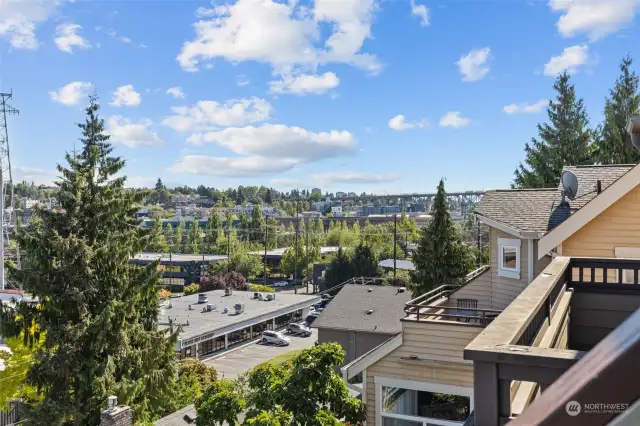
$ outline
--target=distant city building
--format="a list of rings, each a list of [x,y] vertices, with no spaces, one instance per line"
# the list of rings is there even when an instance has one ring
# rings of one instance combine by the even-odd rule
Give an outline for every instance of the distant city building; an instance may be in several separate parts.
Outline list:
[[[312,190],[312,194],[315,193],[319,193],[321,194],[322,192],[320,188],[313,188]]]
[[[312,210],[316,211],[323,212],[326,208],[327,203],[324,201],[319,201],[318,202],[314,202],[311,206]]]
[[[362,207],[362,214],[363,216],[367,216],[381,214],[382,210],[380,206],[368,205]]]
[[[383,214],[394,214],[401,213],[402,211],[402,207],[398,205],[388,205],[382,207],[381,212]]]
[[[172,193],[171,198],[172,203],[177,204],[184,204],[195,201],[197,197],[197,195],[193,194],[173,194]]]
[[[358,195],[354,192],[348,192],[347,196],[351,197],[355,197]]]
[[[336,192],[335,196],[338,198],[342,198],[347,196],[348,195],[344,192]]]
[[[249,204],[245,206],[243,205],[238,205],[232,208],[228,209],[228,213],[229,212],[235,213],[238,217],[244,212],[246,216],[251,216],[254,208],[254,204]],[[277,215],[277,209],[274,207],[266,205],[261,205],[262,215],[266,217],[273,217]]]
[[[331,214],[334,216],[341,216],[343,215],[342,210],[342,206],[332,206],[331,209]]]
[[[28,197],[24,197],[21,199],[22,207],[25,209],[31,209],[38,205],[39,205],[39,201],[34,199],[26,198]]]

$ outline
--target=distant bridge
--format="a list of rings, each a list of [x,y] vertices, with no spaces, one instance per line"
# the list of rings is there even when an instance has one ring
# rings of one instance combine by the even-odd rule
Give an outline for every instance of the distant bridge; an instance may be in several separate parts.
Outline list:
[[[338,197],[338,196],[331,197],[331,199],[343,201],[352,200],[372,200],[377,199],[395,201],[401,200],[408,201],[418,200],[431,202],[436,195],[436,193],[404,193],[400,194],[366,194],[362,195]],[[485,191],[467,191],[463,192],[455,192],[445,193],[450,202],[469,204],[473,204],[477,203]]]

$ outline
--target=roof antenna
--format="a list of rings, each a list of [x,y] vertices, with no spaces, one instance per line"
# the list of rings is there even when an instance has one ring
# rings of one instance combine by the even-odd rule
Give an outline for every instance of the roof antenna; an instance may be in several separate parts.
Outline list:
[[[578,180],[575,174],[568,170],[562,171],[561,179],[563,187],[562,198],[562,205],[566,204],[565,196],[569,198],[570,200],[574,200],[577,194],[579,186],[578,185]]]

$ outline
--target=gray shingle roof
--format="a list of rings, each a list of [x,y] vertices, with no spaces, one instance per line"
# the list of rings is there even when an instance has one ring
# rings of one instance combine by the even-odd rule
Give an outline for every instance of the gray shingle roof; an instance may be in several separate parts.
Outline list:
[[[400,319],[405,317],[404,306],[411,299],[410,291],[399,292],[399,287],[381,286],[366,286],[354,284],[344,286],[313,323],[312,328],[325,328],[391,334],[399,333],[402,329]],[[368,314],[369,309],[374,311]]]
[[[579,185],[578,192],[574,200],[566,199],[566,203],[562,205],[562,195],[563,187],[561,181],[557,188],[543,189],[530,189],[496,190],[487,191],[477,206],[475,212],[479,215],[498,222],[522,232],[534,232],[545,233],[553,229],[586,204],[596,196],[596,181],[601,180],[601,189],[604,190],[634,167],[634,165],[599,165],[597,166],[571,166],[564,169],[573,172],[578,179]]]

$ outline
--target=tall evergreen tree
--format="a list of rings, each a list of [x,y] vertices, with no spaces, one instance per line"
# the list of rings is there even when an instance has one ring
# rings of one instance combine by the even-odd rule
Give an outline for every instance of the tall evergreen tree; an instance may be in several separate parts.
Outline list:
[[[240,214],[238,226],[239,229],[238,233],[240,242],[241,241],[248,241],[249,239],[250,227],[250,223],[248,218],[244,211]]]
[[[469,271],[473,266],[474,259],[470,248],[462,243],[458,229],[451,219],[448,209],[443,179],[439,184],[433,205],[432,218],[428,225],[422,228],[417,250],[413,258],[413,262],[415,266],[415,281],[411,287],[415,297],[441,285],[452,284],[461,284]]]
[[[250,230],[250,234],[249,239],[254,242],[263,241],[264,237],[264,232],[265,220],[262,213],[262,209],[260,205],[257,204],[253,206],[252,214],[249,225]]]
[[[202,232],[198,220],[194,219],[191,224],[189,231],[189,249],[190,253],[197,254],[200,252],[200,247],[202,240]]]
[[[324,275],[323,290],[328,289],[340,284],[353,277],[350,258],[347,252],[341,247],[337,251],[336,255],[329,264],[326,269]]]
[[[637,74],[630,69],[633,61],[629,55],[621,61],[620,67],[621,73],[609,95],[605,100],[604,115],[604,122],[597,132],[598,136],[594,148],[595,160],[603,164],[634,164],[640,162],[640,151],[633,147],[626,132],[626,127],[630,116],[640,114],[640,93],[639,88],[640,80]]]
[[[173,251],[177,253],[185,253],[185,243],[187,238],[185,235],[185,231],[186,225],[184,219],[185,218],[181,218],[175,230],[174,245]]]
[[[379,275],[378,270],[378,259],[377,257],[370,247],[361,243],[355,249],[351,262],[352,273],[354,277],[376,277]]]
[[[175,233],[173,227],[171,223],[168,223],[165,229],[164,234],[167,245],[169,250],[174,251],[175,239]]]
[[[57,166],[61,177],[57,199],[60,211],[36,210],[36,218],[26,231],[18,230],[16,238],[31,260],[28,268],[20,270],[12,266],[8,273],[29,293],[40,301],[37,305],[18,301],[14,310],[0,304],[0,333],[9,338],[34,327],[38,332],[34,339],[44,336],[42,346],[36,350],[26,378],[27,384],[38,389],[43,401],[28,408],[28,424],[41,426],[94,425],[100,424],[100,414],[109,395],[117,395],[120,401],[133,407],[137,421],[148,421],[158,417],[164,411],[162,406],[174,385],[176,372],[174,347],[177,336],[158,329],[157,318],[159,300],[156,285],[158,275],[156,263],[143,268],[129,263],[129,258],[145,249],[149,242],[149,232],[140,228],[133,216],[144,194],[125,189],[126,177],[116,177],[125,164],[123,159],[111,155],[113,148],[108,140],[95,98],[91,97],[86,112],[86,121],[78,125],[82,131],[82,151],[77,155],[66,154],[67,167]]]
[[[218,239],[218,234],[222,227],[222,220],[218,210],[214,208],[211,211],[207,223],[205,231],[205,244],[207,248],[206,251],[211,252],[216,244]]]
[[[589,121],[582,99],[576,96],[574,85],[570,83],[570,75],[565,72],[560,74],[554,84],[554,88],[557,92],[556,100],[550,102],[547,111],[549,123],[538,124],[539,139],[533,138],[531,144],[525,144],[525,150],[526,156],[525,160],[526,166],[520,163],[514,173],[515,177],[513,186],[519,188],[548,188],[557,186],[564,166],[586,164],[590,163],[590,150],[591,132],[588,127]]]

